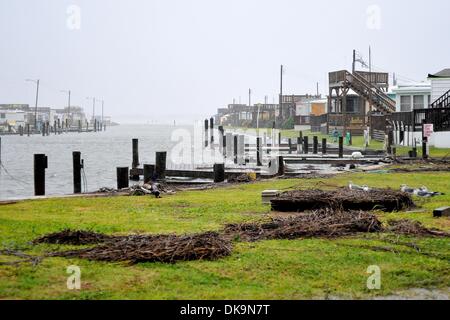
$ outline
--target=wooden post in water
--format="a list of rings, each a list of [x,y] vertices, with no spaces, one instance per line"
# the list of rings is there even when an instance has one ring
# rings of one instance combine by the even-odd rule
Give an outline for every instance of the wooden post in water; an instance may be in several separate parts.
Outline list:
[[[313,154],[318,154],[318,138],[319,137],[315,136],[313,138]]]
[[[130,178],[131,180],[135,181],[139,181],[140,177],[139,178],[139,174],[136,174],[137,170],[134,170],[138,168],[139,164],[139,154],[138,143],[138,139],[132,139],[132,172],[133,172]]]
[[[304,154],[308,154],[309,150],[309,141],[308,136],[306,136],[302,139],[304,139],[304,143],[303,150]]]
[[[238,165],[246,165],[245,154],[245,136],[243,135],[239,135],[238,138],[238,154],[237,159]]]
[[[344,157],[343,154],[344,156],[343,147],[343,138],[341,135],[339,138],[339,155],[338,153],[339,158],[343,158]]]
[[[81,159],[81,152],[75,151],[77,152],[73,152],[73,178],[74,194],[78,194],[82,192],[81,183],[81,171],[83,167],[83,162]]]
[[[328,139],[324,138],[322,140],[322,153],[323,155],[327,154],[327,140]]]
[[[117,167],[117,189],[119,190],[130,187],[129,186],[129,168],[127,167]]]
[[[42,136],[45,136],[46,132],[46,122],[42,122],[41,126]]]
[[[214,169],[214,182],[216,183],[220,183],[225,181],[225,164],[223,163],[219,163],[221,164],[216,163],[213,167]]]
[[[165,179],[166,168],[166,164],[167,152],[156,152],[155,171],[158,180],[159,179]]]
[[[302,152],[302,137],[297,137],[297,154],[301,154]]]
[[[50,134],[50,124],[51,123],[47,122],[47,127],[46,125],[47,131],[47,136],[51,135]]]
[[[262,142],[260,137],[257,137],[256,155],[257,161],[257,165],[258,167],[262,166],[261,157],[262,154],[261,149],[261,142]]]
[[[223,146],[224,138],[223,140],[224,135],[224,131],[223,126],[219,126],[218,128],[219,134],[219,151],[223,153],[223,148],[224,144]]]
[[[48,167],[48,159],[46,155],[44,154],[35,154],[34,157],[34,186],[35,196],[41,196],[45,195],[45,171]]]
[[[151,182],[155,173],[155,165],[146,164],[145,163],[143,167],[144,175],[144,183],[148,183]]]
[[[236,165],[238,162],[238,135],[234,135],[233,138],[233,160]]]
[[[212,116],[210,119],[210,139],[211,147],[213,147],[214,143],[214,119]]]
[[[278,174],[279,176],[283,176],[285,173],[285,169],[284,160],[283,156],[278,156]]]
[[[30,136],[30,124],[27,124],[27,135]]]
[[[205,128],[204,137],[204,146],[205,148],[208,147],[208,127],[209,129],[208,119],[205,119],[204,124],[204,130]]]
[[[81,133],[82,131],[82,127],[81,120],[78,120],[78,132]]]
[[[292,141],[290,137],[288,140],[289,149],[288,153],[291,154],[292,152]]]
[[[224,158],[226,158],[227,154],[227,138],[224,134],[223,136],[222,139],[222,149]]]

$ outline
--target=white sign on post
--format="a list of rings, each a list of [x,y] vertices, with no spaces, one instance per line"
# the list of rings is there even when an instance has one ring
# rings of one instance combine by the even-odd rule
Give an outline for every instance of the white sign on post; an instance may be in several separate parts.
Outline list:
[[[424,124],[423,127],[423,131],[424,137],[429,138],[431,137],[434,132],[434,125],[432,124]]]

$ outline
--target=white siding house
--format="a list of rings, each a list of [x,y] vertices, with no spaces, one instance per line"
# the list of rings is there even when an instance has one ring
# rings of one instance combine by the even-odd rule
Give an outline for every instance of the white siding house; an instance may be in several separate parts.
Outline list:
[[[449,69],[445,69],[435,74],[431,74],[427,77],[431,83],[431,96],[432,102],[436,101],[438,99],[450,90],[450,67]]]
[[[391,89],[392,93],[390,96],[394,98],[396,102],[396,112],[410,112],[415,109],[427,109],[432,102],[431,93],[431,82],[422,82],[420,83],[416,83],[400,84],[396,86]]]

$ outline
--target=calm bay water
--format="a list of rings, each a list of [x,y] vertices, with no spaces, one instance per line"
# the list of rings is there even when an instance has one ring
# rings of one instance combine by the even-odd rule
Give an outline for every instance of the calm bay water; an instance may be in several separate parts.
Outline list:
[[[139,139],[139,154],[141,163],[154,163],[155,151],[168,151],[168,163],[170,164],[170,151],[176,142],[171,142],[171,135],[173,130],[182,128],[192,132],[194,127],[154,125],[121,125],[114,127],[109,127],[106,131],[94,133],[73,133],[47,136],[35,135],[30,137],[24,136],[2,136],[1,161],[7,172],[3,169],[0,170],[0,199],[28,198],[34,196],[33,167],[33,154],[43,153],[48,156],[48,168],[46,172],[46,195],[69,194],[73,193],[72,156],[72,151],[81,151],[85,164],[85,172],[87,180],[88,191],[95,191],[102,187],[116,187],[116,166],[131,166],[132,158],[132,145],[131,141],[134,137]]]

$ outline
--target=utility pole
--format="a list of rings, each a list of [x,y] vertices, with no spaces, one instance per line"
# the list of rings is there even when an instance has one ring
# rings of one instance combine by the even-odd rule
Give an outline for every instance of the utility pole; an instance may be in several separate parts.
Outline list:
[[[95,120],[95,104],[96,98],[94,97],[88,97],[85,99],[92,99],[93,101],[93,108],[92,119],[93,124]]]
[[[36,131],[37,129],[37,113],[38,103],[39,93],[40,79],[34,80],[30,79],[26,79],[26,81],[32,82],[36,83],[36,93],[35,106],[35,110],[34,127]]]
[[[354,74],[356,70],[356,50],[353,50],[353,58],[352,69],[352,73]]]
[[[280,76],[280,90],[279,105],[279,109],[280,127],[283,119],[282,111],[283,93],[283,65],[281,65]]]
[[[249,89],[249,107],[251,107],[251,93],[252,93],[251,89]]]
[[[317,82],[316,85],[316,95],[318,98],[319,94],[319,82]]]

